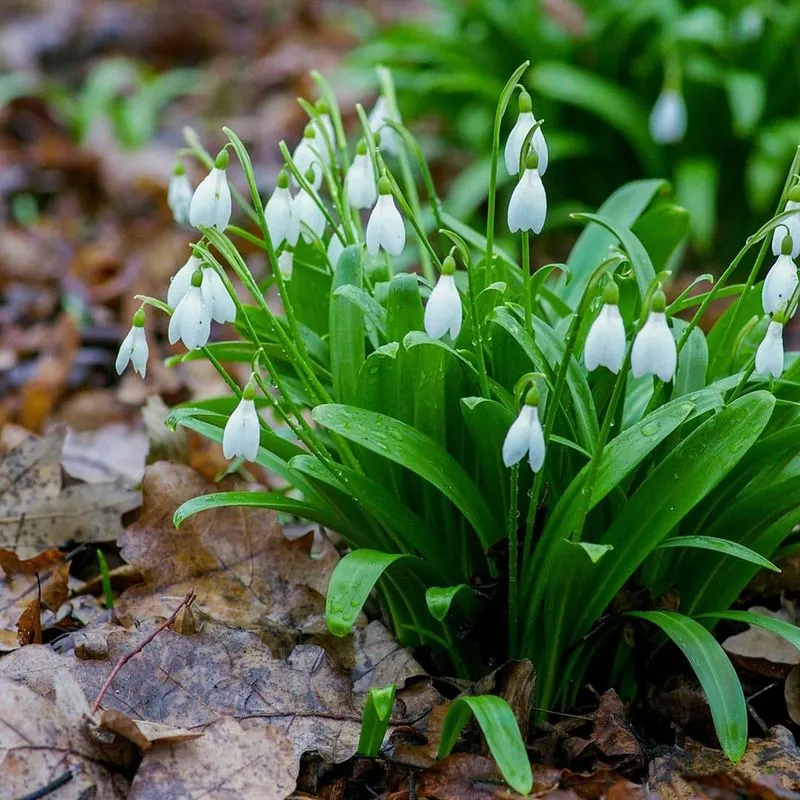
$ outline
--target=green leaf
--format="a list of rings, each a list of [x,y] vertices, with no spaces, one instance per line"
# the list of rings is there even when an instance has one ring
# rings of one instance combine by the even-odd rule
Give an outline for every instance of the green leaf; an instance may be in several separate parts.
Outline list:
[[[604,555],[613,549],[611,545],[607,545],[585,542],[571,542],[569,543],[582,549],[589,558],[592,564],[597,564]]]
[[[742,758],[747,744],[748,722],[747,708],[739,679],[729,659],[717,641],[703,626],[691,619],[675,612],[659,611],[639,612],[633,611],[626,615],[643,619],[657,625],[682,651],[690,663],[706,695],[718,737],[723,750],[729,759],[735,763]]]
[[[630,229],[640,241],[651,259],[655,274],[672,268],[674,260],[682,254],[682,246],[690,229],[690,214],[684,207],[665,201],[646,211]]]
[[[673,397],[676,398],[701,389],[706,386],[706,376],[708,365],[708,348],[705,335],[699,327],[694,327],[679,354],[678,363],[674,381]],[[672,330],[674,338],[679,339],[683,331],[687,327],[688,323],[675,317],[672,321],[673,326]]]
[[[460,696],[451,704],[442,727],[438,757],[443,758],[450,754],[460,733],[474,715],[483,733],[492,755],[505,781],[517,792],[526,795],[531,791],[533,784],[532,772],[523,740],[513,710],[503,698],[491,695]]]
[[[662,541],[655,549],[676,548],[695,548],[709,550],[739,558],[775,572],[782,571],[767,559],[749,548],[736,542],[715,537],[703,536],[679,536]]]
[[[362,288],[351,284],[344,284],[334,290],[333,297],[337,298],[341,297],[352,303],[360,309],[363,315],[364,319],[368,320],[381,336],[385,339],[386,331],[386,311],[374,297]]]
[[[427,606],[432,616],[439,621],[443,621],[450,609],[453,601],[459,593],[467,592],[469,596],[472,596],[472,588],[466,584],[462,583],[455,586],[443,587],[431,587],[427,589],[425,597]]]
[[[378,755],[388,727],[394,702],[396,686],[393,684],[384,688],[371,688],[366,700],[364,710],[357,752],[365,757],[374,757]]]
[[[693,241],[702,253],[707,253],[711,245],[716,227],[716,216],[717,194],[719,182],[719,164],[711,159],[686,159],[679,162],[676,169],[675,184],[675,195],[679,203],[686,208],[690,216]]]
[[[360,289],[363,282],[361,246],[351,245],[343,251],[336,266],[333,279],[329,321],[331,354],[330,359],[335,396],[347,403],[355,402],[357,395],[358,374],[365,359],[364,317],[362,309],[347,298],[337,295],[338,288],[349,285]]]
[[[440,445],[411,426],[383,414],[338,404],[319,405],[311,413],[315,422],[414,472],[435,486],[456,505],[476,531],[484,548],[488,548],[502,533],[502,523],[497,520],[479,491],[465,471]]]
[[[420,294],[418,281],[415,275],[407,273],[399,273],[393,276],[389,284],[387,303],[387,329],[386,334],[388,342],[402,342],[405,335],[411,331],[420,331],[423,327],[424,312]]]
[[[765,81],[763,76],[755,72],[736,70],[725,70],[724,75],[725,85],[732,117],[734,134],[738,137],[743,138],[750,136],[756,129],[761,119],[765,107],[767,96]]]
[[[800,650],[800,628],[795,624],[764,614],[748,611],[726,610],[728,611],[709,612],[696,615],[695,619],[722,619],[735,622],[740,622],[765,629],[779,636]]]

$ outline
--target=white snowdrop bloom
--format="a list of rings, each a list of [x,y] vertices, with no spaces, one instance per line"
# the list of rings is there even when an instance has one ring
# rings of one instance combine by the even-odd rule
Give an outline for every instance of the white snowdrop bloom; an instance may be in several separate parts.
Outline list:
[[[231,414],[225,426],[223,434],[223,454],[226,459],[241,457],[253,462],[257,458],[260,441],[260,426],[258,414],[254,402],[254,391],[252,385],[248,384],[244,389],[242,398],[236,408]]]
[[[634,379],[649,374],[655,375],[665,382],[672,381],[677,363],[677,350],[675,341],[671,333],[664,310],[666,303],[663,293],[659,291],[654,295],[647,320],[635,338],[631,354],[631,368]]]
[[[330,114],[330,109],[326,101],[321,99],[316,103],[316,109],[319,115],[314,121],[320,153],[326,164],[330,162],[331,150],[335,158],[336,150],[336,146],[335,129]]]
[[[122,342],[115,363],[117,374],[120,376],[130,361],[135,372],[139,374],[141,378],[145,378],[146,368],[149,354],[149,350],[144,329],[145,315],[143,310],[139,309],[134,315],[132,327]]]
[[[201,265],[201,260],[192,254],[187,261],[170,280],[167,295],[167,302],[174,310],[192,285],[192,277],[197,270]]]
[[[685,135],[687,124],[687,112],[683,95],[676,89],[665,88],[657,99],[651,111],[649,119],[649,129],[652,139],[659,144],[670,144],[680,141]]]
[[[783,371],[784,354],[783,339],[783,320],[777,314],[775,319],[770,321],[764,338],[757,349],[755,359],[755,371],[760,375],[770,375],[774,378],[779,378]]]
[[[182,226],[189,224],[190,207],[194,191],[182,163],[178,162],[175,167],[174,171],[168,186],[167,202],[176,222]]]
[[[387,102],[383,96],[379,96],[368,117],[368,123],[372,134],[380,134],[380,150],[393,155],[399,154],[401,145],[399,135],[393,128],[385,123],[390,120],[400,124],[400,118],[391,114]]]
[[[211,309],[205,298],[201,287],[203,282],[203,271],[198,269],[192,276],[190,286],[173,311],[168,328],[168,339],[171,344],[175,344],[180,338],[188,350],[196,349],[205,345],[210,335]]]
[[[345,187],[347,199],[350,206],[357,209],[370,208],[375,204],[377,197],[377,183],[372,159],[368,153],[366,144],[363,140],[358,143],[355,157],[347,173],[345,180]]]
[[[226,229],[230,221],[232,210],[231,194],[226,174],[228,159],[227,151],[223,150],[217,157],[214,167],[198,186],[193,194],[190,206],[189,217],[190,224],[195,228],[204,227],[213,227],[222,232]]]
[[[376,256],[382,248],[392,256],[399,256],[404,247],[406,235],[403,218],[395,205],[389,180],[384,176],[378,181],[378,198],[369,218],[366,230],[366,245],[370,254]]]
[[[292,159],[298,170],[312,186],[317,191],[320,187],[323,179],[322,158],[320,147],[314,127],[310,123],[305,129],[303,137],[293,153]],[[297,181],[293,175],[292,180],[294,186],[299,186]]]
[[[522,91],[519,98],[519,115],[516,122],[509,135],[504,152],[504,157],[506,169],[509,175],[514,176],[518,174],[519,170],[522,147],[528,133],[536,123],[532,108],[531,96],[526,92]],[[539,159],[537,168],[540,175],[544,175],[547,169],[549,158],[548,150],[545,138],[540,125],[531,137],[530,147],[536,151]]]
[[[215,269],[211,266],[203,268],[203,279],[201,289],[203,296],[211,314],[211,319],[220,324],[235,321],[237,311],[235,302],[229,293],[222,279]]]
[[[593,323],[587,336],[584,352],[584,359],[587,370],[592,371],[599,366],[604,366],[616,375],[620,371],[624,358],[626,341],[624,323],[618,307],[619,290],[615,284],[611,283],[606,288],[604,295],[604,303],[598,316]]]
[[[327,258],[332,268],[335,269],[338,263],[340,257],[345,248],[341,231],[337,229],[332,234],[327,249]]]
[[[502,455],[505,466],[509,467],[517,463],[527,454],[530,466],[533,471],[537,472],[542,468],[545,457],[545,445],[543,431],[538,412],[538,390],[533,389],[528,392],[526,400],[516,419],[509,428],[502,447]]]
[[[456,340],[461,329],[463,314],[460,296],[455,283],[454,276],[456,265],[452,256],[448,255],[444,260],[442,266],[442,272],[433,290],[432,290],[425,308],[424,319],[425,332],[432,338],[440,339],[449,331],[452,341]]]
[[[537,234],[541,232],[545,220],[547,209],[546,195],[540,174],[537,170],[538,157],[535,151],[531,150],[528,154],[524,172],[513,192],[508,207],[508,224],[511,232],[522,231],[532,231]]]
[[[286,238],[291,222],[293,201],[289,188],[289,179],[285,170],[281,170],[278,176],[276,187],[265,207],[265,218],[272,243],[274,248],[278,248]]]
[[[301,233],[304,240],[309,243],[313,241],[312,231],[317,238],[321,238],[325,230],[326,220],[324,215],[318,204],[317,196],[313,196],[301,189],[293,200],[291,220],[286,235],[286,241],[292,248],[296,245]]]
[[[790,211],[797,210],[798,212],[786,218],[773,230],[772,245],[772,253],[777,256],[782,253],[782,247],[784,239],[787,235],[791,236],[792,246],[790,254],[792,259],[796,259],[800,253],[800,188],[796,187],[789,194],[789,198],[785,203],[784,211]]]
[[[781,253],[766,275],[762,290],[762,306],[765,313],[771,314],[783,308],[791,298],[798,284],[797,268],[790,254],[792,249],[793,237],[785,236],[783,241]]]
[[[288,281],[291,280],[293,273],[293,250],[285,249],[278,258],[278,267],[280,274],[284,281]]]

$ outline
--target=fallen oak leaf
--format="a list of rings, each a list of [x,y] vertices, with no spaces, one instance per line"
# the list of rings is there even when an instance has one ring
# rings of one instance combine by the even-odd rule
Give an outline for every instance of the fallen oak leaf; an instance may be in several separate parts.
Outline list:
[[[141,752],[145,752],[155,745],[172,745],[199,738],[204,734],[202,730],[191,731],[186,729],[151,721],[133,719],[120,711],[112,710],[101,710],[90,717],[90,723],[98,728],[121,736],[135,744]]]
[[[0,549],[0,566],[7,575],[21,574],[26,575],[33,575],[49,569],[64,560],[65,553],[56,549],[48,549],[28,559],[21,559],[13,550]]]
[[[800,651],[784,638],[760,626],[749,626],[747,630],[729,637],[722,642],[723,649],[732,656],[735,662],[751,671],[771,678],[787,676],[794,666],[800,664]],[[772,617],[784,621],[794,621],[790,614],[784,609],[772,611],[764,607],[755,606],[748,609],[750,612]]]

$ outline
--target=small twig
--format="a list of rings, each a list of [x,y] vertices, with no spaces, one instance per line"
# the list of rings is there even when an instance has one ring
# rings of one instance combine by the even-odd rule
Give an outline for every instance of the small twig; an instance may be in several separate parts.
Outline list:
[[[91,714],[95,714],[99,707],[105,694],[113,681],[126,663],[143,650],[151,641],[168,627],[173,624],[178,614],[182,608],[188,607],[195,601],[196,597],[195,590],[191,588],[179,605],[169,617],[165,620],[135,648],[132,651],[121,657],[105,681],[94,702],[91,709]]]
[[[72,780],[74,776],[71,771],[67,771],[43,787],[21,797],[20,800],[38,800],[45,797]]]

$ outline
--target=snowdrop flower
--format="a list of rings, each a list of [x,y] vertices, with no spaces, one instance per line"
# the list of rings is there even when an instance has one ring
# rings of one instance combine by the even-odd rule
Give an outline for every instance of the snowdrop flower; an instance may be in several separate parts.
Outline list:
[[[664,382],[672,381],[677,363],[677,347],[668,325],[665,313],[666,300],[664,294],[659,290],[653,295],[647,320],[635,338],[631,354],[631,368],[634,379],[649,374],[657,375]]]
[[[293,153],[292,159],[298,170],[312,186],[317,191],[320,187],[323,179],[322,156],[314,125],[308,124],[305,129],[303,137]],[[293,176],[293,182],[295,186],[299,185]]]
[[[278,176],[275,190],[268,201],[265,208],[265,218],[273,247],[277,248],[285,239],[290,226],[292,214],[292,197],[289,188],[289,179],[285,170],[281,170]]]
[[[456,264],[452,256],[448,255],[442,263],[442,271],[437,283],[430,295],[425,309],[424,320],[425,331],[432,339],[441,339],[448,330],[452,339],[456,340],[461,328],[463,315],[461,301],[454,279]]]
[[[179,303],[192,285],[192,277],[197,270],[201,267],[201,260],[192,254],[187,261],[170,280],[167,296],[167,302],[173,309],[177,307]]]
[[[613,280],[606,285],[603,295],[603,305],[600,313],[591,326],[586,340],[584,352],[584,359],[587,370],[592,371],[601,365],[606,367],[616,375],[620,370],[624,359],[626,339],[624,325],[618,306],[619,298],[619,290]]]
[[[190,286],[173,311],[168,328],[168,339],[171,344],[175,344],[180,338],[188,350],[192,350],[204,346],[207,342],[210,334],[211,310],[202,291],[203,273],[202,269],[196,269],[192,276]]]
[[[362,138],[358,143],[354,160],[347,173],[345,180],[345,187],[347,199],[350,206],[357,209],[370,208],[374,205],[377,197],[376,179],[373,162],[368,152],[366,144]]]
[[[797,270],[791,256],[793,245],[792,236],[786,235],[783,240],[781,252],[776,261],[767,274],[762,289],[762,306],[765,313],[772,314],[785,306],[792,296],[798,284]]]
[[[538,156],[535,150],[530,150],[526,159],[525,169],[522,176],[512,194],[508,209],[508,224],[511,232],[532,230],[536,234],[540,233],[544,224],[547,208],[546,195],[540,174],[537,170]]]
[[[316,104],[316,109],[319,116],[314,121],[320,153],[326,164],[330,162],[331,150],[335,156],[336,141],[334,126],[330,114],[330,108],[328,104],[324,99],[320,99]]]
[[[389,105],[383,96],[379,96],[373,108],[368,117],[368,124],[373,134],[380,134],[380,150],[393,155],[398,155],[400,151],[400,143],[399,136],[395,130],[385,123],[389,121],[400,123],[400,118],[390,113]]]
[[[755,371],[760,375],[770,375],[774,378],[779,378],[783,372],[784,350],[782,337],[785,320],[781,312],[777,312],[769,324],[765,336],[758,348],[755,357]]]
[[[225,426],[223,434],[223,454],[226,459],[241,457],[253,462],[257,458],[260,441],[260,424],[254,401],[254,387],[249,381],[243,391],[242,398],[236,408],[231,414]]]
[[[172,177],[168,186],[167,202],[175,220],[179,225],[184,226],[189,223],[190,207],[193,195],[193,189],[182,162],[178,161],[175,166]]]
[[[335,269],[338,263],[340,257],[345,247],[341,231],[337,229],[332,234],[327,249],[327,258],[332,268]]]
[[[509,135],[504,152],[505,166],[509,175],[514,176],[519,173],[522,147],[528,133],[536,123],[532,110],[531,96],[524,89],[519,95],[519,115],[516,122]],[[537,152],[539,159],[537,168],[540,175],[544,175],[547,169],[549,159],[548,150],[545,138],[540,126],[536,129],[531,138],[530,147]]]
[[[784,219],[773,231],[772,246],[773,255],[777,256],[782,253],[782,247],[786,234],[792,237],[792,246],[790,254],[792,259],[796,259],[800,253],[800,186],[796,186],[789,193],[785,206],[784,211],[796,210],[799,212]]]
[[[304,240],[309,243],[313,241],[314,237],[321,238],[325,230],[326,220],[324,215],[319,206],[318,196],[312,195],[301,189],[293,200],[291,220],[287,230],[286,239],[287,243],[293,247],[295,246],[301,233]]]
[[[120,376],[130,361],[135,372],[139,374],[141,378],[145,378],[146,368],[149,354],[149,350],[144,329],[145,315],[142,307],[133,315],[132,327],[122,342],[115,363],[117,374]]]
[[[208,266],[203,269],[203,279],[201,289],[204,299],[210,311],[212,320],[220,324],[236,321],[236,304],[227,289],[221,277],[213,267]]]
[[[657,99],[652,109],[649,119],[649,129],[652,139],[659,144],[670,144],[680,141],[684,136],[687,125],[687,111],[683,96],[679,90],[672,88],[665,88]]]
[[[543,465],[545,457],[545,445],[543,431],[538,412],[539,394],[538,390],[534,386],[528,392],[523,406],[518,416],[509,429],[505,438],[502,449],[502,455],[505,466],[509,467],[519,462],[527,453],[530,466],[534,472],[538,472]]]
[[[293,250],[285,249],[278,258],[278,267],[280,274],[284,281],[288,281],[291,280],[293,273]]]
[[[369,218],[366,230],[366,245],[370,254],[376,256],[382,248],[392,256],[399,256],[404,247],[406,234],[403,219],[394,202],[390,181],[386,176],[382,176],[378,182],[378,198]]]
[[[215,161],[215,166],[197,187],[192,197],[190,206],[189,217],[190,224],[195,228],[204,227],[213,227],[222,233],[229,224],[232,211],[231,194],[226,175],[226,170],[229,158],[226,150],[221,150]]]

